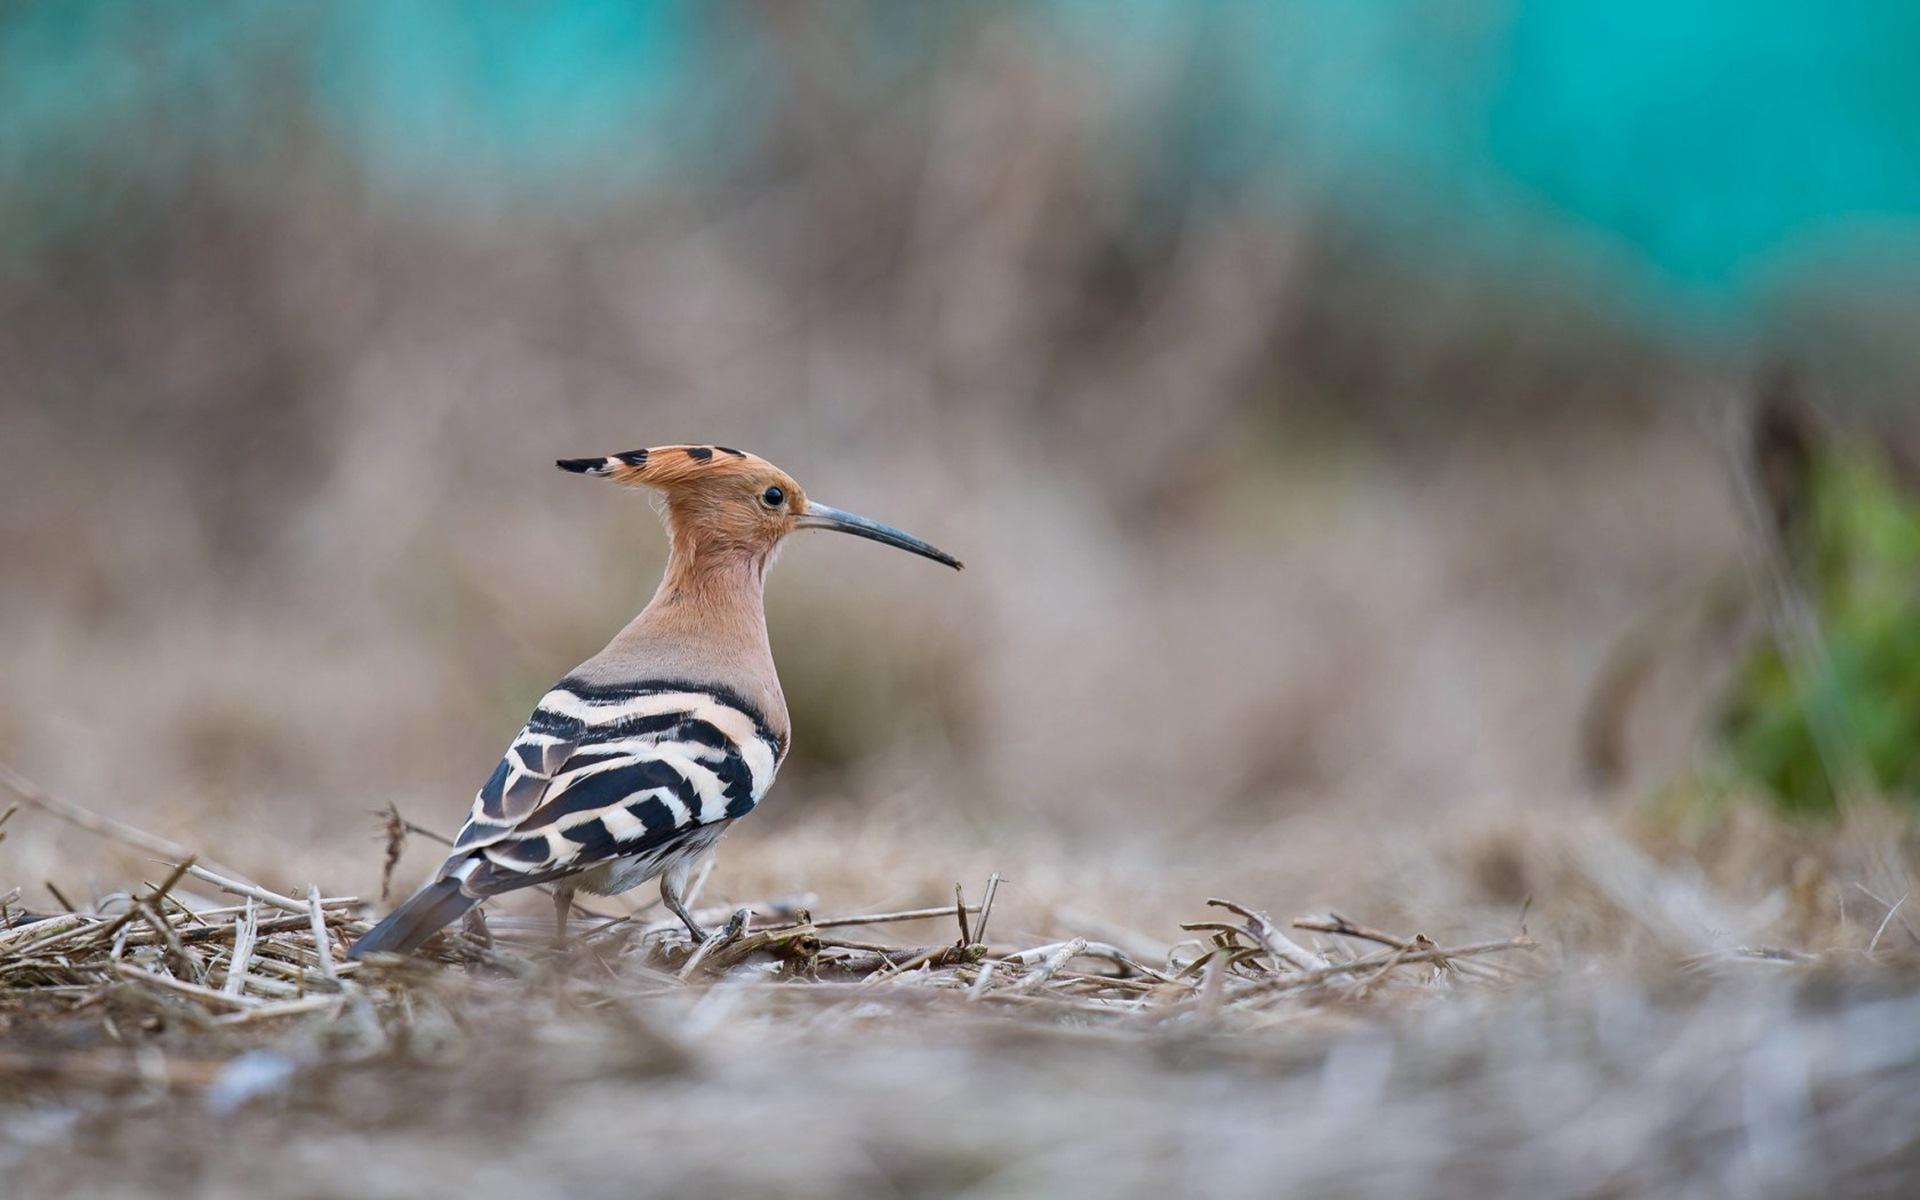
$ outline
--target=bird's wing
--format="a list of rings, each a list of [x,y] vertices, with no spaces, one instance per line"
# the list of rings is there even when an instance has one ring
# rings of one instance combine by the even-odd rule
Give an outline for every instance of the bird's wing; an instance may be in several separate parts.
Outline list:
[[[568,874],[599,862],[651,851],[698,827],[735,819],[752,810],[771,784],[785,747],[753,705],[724,688],[667,681],[608,686],[565,679],[543,698],[478,795],[444,873],[464,873],[470,886],[492,894]]]

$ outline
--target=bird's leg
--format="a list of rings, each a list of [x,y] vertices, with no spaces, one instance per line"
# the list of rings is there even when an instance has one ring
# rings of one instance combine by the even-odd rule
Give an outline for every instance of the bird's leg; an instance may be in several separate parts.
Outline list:
[[[660,889],[662,900],[671,912],[683,922],[693,943],[697,945],[705,941],[709,935],[695,920],[683,903],[682,894],[690,871],[691,860],[684,860],[661,875]]]
[[[564,945],[575,889],[561,885],[555,888],[554,894],[555,914],[555,940],[557,945]]]

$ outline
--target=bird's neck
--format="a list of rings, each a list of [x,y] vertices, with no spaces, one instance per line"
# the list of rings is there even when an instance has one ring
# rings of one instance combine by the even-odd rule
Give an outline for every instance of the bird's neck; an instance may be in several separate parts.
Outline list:
[[[706,631],[718,636],[736,637],[748,631],[756,633],[758,642],[765,644],[764,587],[767,556],[732,547],[712,547],[676,531],[661,583],[640,618],[660,627],[685,627],[690,631]]]
[[[595,660],[597,668],[631,679],[656,678],[723,685],[755,703],[776,730],[785,736],[788,718],[771,651],[763,603],[763,588],[768,555],[698,542],[676,532],[663,578],[650,603]]]

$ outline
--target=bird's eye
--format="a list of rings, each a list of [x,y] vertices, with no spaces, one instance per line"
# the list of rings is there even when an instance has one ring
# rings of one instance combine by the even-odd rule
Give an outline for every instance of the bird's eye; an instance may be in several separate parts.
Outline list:
[[[778,508],[784,501],[784,491],[779,486],[771,486],[766,489],[761,498],[764,504],[770,508]]]

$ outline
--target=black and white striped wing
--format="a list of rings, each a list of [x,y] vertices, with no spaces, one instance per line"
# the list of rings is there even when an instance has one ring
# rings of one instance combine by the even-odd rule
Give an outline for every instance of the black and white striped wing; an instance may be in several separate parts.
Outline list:
[[[568,680],[547,693],[476,797],[470,818],[460,834],[447,872],[463,875],[469,894],[491,894],[578,872],[606,861],[657,852],[700,828],[739,818],[752,810],[769,789],[785,748],[756,708],[732,692],[702,685],[656,682],[611,686]]]

